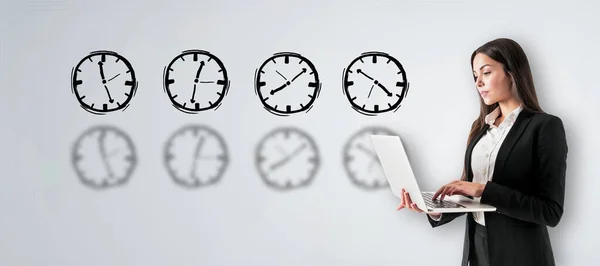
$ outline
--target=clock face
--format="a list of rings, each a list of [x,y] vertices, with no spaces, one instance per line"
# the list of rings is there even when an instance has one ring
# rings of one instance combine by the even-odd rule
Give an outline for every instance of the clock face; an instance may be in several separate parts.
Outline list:
[[[316,173],[320,166],[320,155],[317,147],[313,139],[306,133],[296,128],[288,127],[282,127],[269,132],[259,143],[256,149],[255,163],[259,174],[267,186],[273,189],[282,191],[295,189],[307,186],[311,183],[314,178]]]
[[[164,161],[167,171],[175,183],[183,187],[192,188],[207,186],[215,184],[221,180],[229,162],[229,156],[226,144],[220,134],[213,129],[203,125],[187,125],[174,132],[166,142],[164,152]]]
[[[83,109],[94,114],[104,114],[119,110],[124,110],[129,104],[137,89],[137,82],[135,73],[130,62],[122,56],[112,51],[95,51],[83,58],[72,71],[72,91]]]
[[[268,111],[274,114],[284,116],[310,110],[321,89],[321,83],[315,66],[306,58],[296,53],[278,53],[267,59],[256,72],[255,81],[255,90],[264,106]]]
[[[388,183],[379,160],[374,150],[370,137],[371,134],[382,135],[398,135],[390,129],[383,127],[366,127],[352,135],[343,148],[343,164],[346,172],[353,184],[360,188],[367,190],[373,190],[387,187]]]
[[[399,108],[402,101],[408,92],[409,84],[406,78],[406,73],[400,62],[388,54],[379,52],[369,52],[362,54],[351,62],[349,66],[344,70],[343,77],[343,90],[353,109],[362,114],[369,115],[375,115],[391,111],[395,111]]]
[[[212,109],[215,109],[219,107],[228,91],[230,83],[226,70],[222,62],[215,56],[203,50],[188,50],[175,57],[164,70],[163,86],[170,100],[175,108],[183,112],[190,113],[196,113]]]
[[[124,131],[112,126],[101,125],[90,128],[78,137],[73,146],[71,157],[75,172],[83,184],[94,189],[103,189],[123,185],[128,182],[136,166],[138,161],[135,147],[132,140]]]

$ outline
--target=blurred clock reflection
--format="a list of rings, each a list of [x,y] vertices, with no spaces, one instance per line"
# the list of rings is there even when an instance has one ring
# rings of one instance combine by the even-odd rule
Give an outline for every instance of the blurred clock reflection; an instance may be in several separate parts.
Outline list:
[[[84,132],[77,138],[72,147],[71,162],[77,176],[84,185],[96,189],[104,189],[124,185],[129,181],[138,161],[135,147],[130,137],[122,130],[114,126],[104,125],[99,125],[90,128]]]

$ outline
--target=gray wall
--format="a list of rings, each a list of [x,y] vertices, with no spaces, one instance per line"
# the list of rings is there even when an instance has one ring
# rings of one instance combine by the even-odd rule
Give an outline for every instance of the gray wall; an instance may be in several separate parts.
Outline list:
[[[367,190],[352,182],[343,165],[344,146],[352,135],[365,127],[382,126],[401,134],[422,187],[428,191],[459,177],[469,126],[478,113],[478,101],[469,66],[469,54],[482,43],[501,36],[518,40],[529,56],[541,105],[548,112],[562,117],[566,127],[569,149],[565,213],[559,226],[550,230],[557,265],[584,265],[597,260],[598,230],[598,166],[596,157],[599,145],[597,71],[598,23],[596,3],[580,1],[407,1],[169,1],[26,1],[3,1],[1,11],[0,88],[0,170],[0,265],[153,265],[424,265],[457,264],[461,256],[465,217],[433,230],[421,214],[394,211],[399,201],[386,189]],[[342,90],[342,72],[354,58],[367,51],[386,52],[402,62],[411,90],[396,112],[367,117],[352,109]],[[133,65],[138,81],[137,93],[126,110],[97,116],[83,110],[71,90],[71,72],[80,60],[95,50],[110,50],[121,54]],[[315,64],[322,84],[320,94],[309,112],[282,117],[267,112],[254,91],[254,72],[268,58],[277,52],[297,52]],[[229,91],[218,110],[187,114],[175,109],[163,89],[163,70],[175,56],[188,49],[203,49],[217,56],[224,64],[230,79]],[[226,144],[229,159],[222,177],[214,184],[186,188],[173,180],[164,163],[165,142],[178,129],[190,123],[212,127]],[[317,171],[308,186],[277,191],[262,180],[255,165],[257,143],[270,131],[283,126],[297,127],[311,136],[319,154]],[[98,125],[115,126],[127,134],[135,146],[136,164],[125,184],[97,189],[82,182],[72,163],[74,142],[89,128]],[[92,173],[104,170],[92,135],[79,151],[88,161],[85,172]],[[302,175],[311,167],[301,164],[287,170]],[[181,154],[196,141],[181,139]],[[124,148],[122,139],[113,139],[113,146]],[[127,161],[117,161],[113,167],[127,167]]]

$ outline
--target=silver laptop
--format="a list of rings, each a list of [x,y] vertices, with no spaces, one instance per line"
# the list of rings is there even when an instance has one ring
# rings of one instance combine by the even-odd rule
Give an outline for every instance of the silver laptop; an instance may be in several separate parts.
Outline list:
[[[435,192],[422,192],[419,187],[416,179],[414,175],[408,158],[402,142],[399,136],[383,135],[371,135],[371,139],[376,153],[378,157],[384,173],[387,179],[393,194],[401,199],[403,187],[410,195],[412,202],[416,203],[418,207],[426,213],[435,212],[443,213],[460,212],[496,211],[495,207],[488,205],[461,195],[445,196],[443,201],[439,196],[436,200],[432,200],[432,197]]]

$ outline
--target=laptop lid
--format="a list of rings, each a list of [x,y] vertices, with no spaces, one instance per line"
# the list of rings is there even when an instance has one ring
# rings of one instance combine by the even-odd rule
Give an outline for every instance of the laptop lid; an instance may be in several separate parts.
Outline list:
[[[399,136],[387,135],[371,135],[371,139],[376,153],[378,157],[384,173],[392,191],[392,193],[398,197],[402,198],[402,189],[404,188],[410,195],[412,202],[416,203],[419,208],[424,211],[428,209],[425,203],[416,179],[413,172],[403,144]]]

